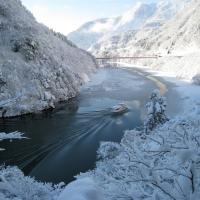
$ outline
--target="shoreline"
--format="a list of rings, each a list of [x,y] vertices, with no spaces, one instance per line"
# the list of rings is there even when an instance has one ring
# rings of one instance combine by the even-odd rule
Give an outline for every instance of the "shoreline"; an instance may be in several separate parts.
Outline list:
[[[175,75],[175,74],[167,72],[154,70],[151,68],[147,66],[137,65],[126,63],[117,62],[117,63],[126,68],[132,68],[139,69],[147,73],[148,73],[154,77],[158,77],[163,79],[166,81],[175,85],[174,89],[179,93],[181,98],[181,102],[179,102],[182,109],[181,113],[179,114],[186,114],[196,112],[200,112],[197,107],[200,105],[200,86],[192,84],[191,80],[187,79],[178,79]]]

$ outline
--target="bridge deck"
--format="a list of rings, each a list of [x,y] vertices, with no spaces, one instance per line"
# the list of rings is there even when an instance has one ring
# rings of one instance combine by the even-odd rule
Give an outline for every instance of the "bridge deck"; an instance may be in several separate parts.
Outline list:
[[[156,59],[162,56],[131,56],[129,57],[96,57],[97,60],[110,60],[125,59],[148,59],[146,58]]]

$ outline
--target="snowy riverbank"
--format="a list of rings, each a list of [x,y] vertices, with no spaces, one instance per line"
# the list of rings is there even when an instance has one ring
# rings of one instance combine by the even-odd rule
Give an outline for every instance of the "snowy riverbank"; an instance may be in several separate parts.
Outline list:
[[[163,125],[158,127],[148,135],[144,135],[143,131],[131,130],[126,132],[120,144],[111,142],[102,142],[98,154],[99,161],[97,162],[96,169],[85,174],[81,174],[78,178],[89,177],[93,178],[98,186],[102,189],[107,200],[130,199],[134,198],[139,199],[162,199],[167,200],[174,199],[197,200],[200,194],[198,189],[200,186],[199,162],[200,158],[200,122],[199,101],[200,99],[199,86],[192,85],[190,81],[177,80],[173,75],[153,71],[148,68],[140,68],[150,73],[154,76],[161,77],[175,84],[177,90],[182,97],[182,101],[173,103],[182,105],[182,111],[175,117]],[[128,64],[123,65],[127,67]]]
[[[185,79],[177,78],[177,74],[172,72],[161,71],[155,70],[147,66],[136,65],[127,63],[118,62],[117,64],[120,66],[130,68],[137,68],[145,72],[147,72],[151,74],[152,76],[157,77],[163,78],[165,80],[174,84],[175,86],[175,88],[180,95],[181,97],[181,101],[176,103],[178,104],[182,107],[180,115],[181,115],[198,112],[200,103],[200,94],[199,89],[200,91],[200,86],[198,85],[193,84],[193,80],[188,78],[189,79]]]
[[[54,200],[60,200],[71,197],[76,200],[91,200],[96,199],[115,200],[132,198],[155,199],[162,199],[167,200],[174,199],[197,200],[199,195],[200,175],[198,170],[199,166],[200,138],[200,117],[198,99],[200,99],[199,86],[192,85],[189,81],[182,81],[178,80],[169,74],[153,71],[148,68],[139,68],[145,71],[151,73],[153,77],[156,76],[161,77],[176,84],[176,88],[182,97],[181,102],[175,102],[175,104],[182,104],[182,110],[179,115],[172,119],[168,122],[154,130],[150,135],[144,135],[143,131],[130,130],[126,131],[121,143],[107,142],[102,142],[98,152],[98,161],[94,170],[77,176],[77,181],[73,182],[66,186],[62,184],[55,186],[47,184],[39,183],[30,178],[26,177],[16,168],[7,168],[1,170],[0,175],[2,182],[0,189],[2,193],[2,198],[12,199],[16,197],[28,200],[34,196],[35,200],[47,199]],[[16,184],[20,179],[20,184]]]

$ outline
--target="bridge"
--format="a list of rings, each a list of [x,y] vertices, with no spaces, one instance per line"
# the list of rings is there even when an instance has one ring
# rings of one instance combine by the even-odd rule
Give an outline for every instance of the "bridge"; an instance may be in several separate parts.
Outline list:
[[[156,59],[161,57],[163,56],[154,55],[156,56],[132,56],[124,57],[120,56],[108,57],[96,57],[97,60],[116,60],[121,59],[119,60],[124,59]]]
[[[146,55],[144,56],[110,56],[100,57],[96,57],[96,59],[99,63],[100,64],[104,65],[109,63],[112,62],[118,62],[122,60],[130,60],[145,59],[157,59],[163,57],[159,55]]]

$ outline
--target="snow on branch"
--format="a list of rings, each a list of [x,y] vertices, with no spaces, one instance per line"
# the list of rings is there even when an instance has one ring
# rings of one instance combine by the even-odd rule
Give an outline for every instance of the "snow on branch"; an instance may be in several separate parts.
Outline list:
[[[103,189],[104,193],[108,200],[135,199],[158,200],[156,199],[171,200],[198,200],[200,195],[200,170],[200,118],[198,115],[195,120],[185,119],[184,117],[170,120],[154,129],[151,133],[144,138],[143,136],[146,132],[133,130],[126,132],[120,144],[114,144],[112,141],[109,148],[109,142],[101,143],[100,149],[98,151],[98,157],[102,159],[97,162],[95,170],[80,175],[77,177],[92,177],[99,186]]]
[[[58,197],[63,190],[64,183],[61,183],[57,185],[56,185],[45,183],[38,182],[32,178],[30,177],[24,176],[24,175],[21,170],[20,170],[16,167],[0,167],[0,199],[11,200],[17,199],[24,200],[57,200]]]
[[[154,129],[159,125],[161,125],[165,123],[168,119],[166,115],[166,108],[167,104],[166,102],[166,98],[161,96],[159,90],[155,90],[151,93],[150,100],[146,105],[147,111],[147,116],[144,123],[145,132],[146,134],[148,133]]]
[[[29,138],[22,136],[25,134],[18,131],[14,131],[16,132],[7,133],[3,132],[0,132],[0,141],[7,140],[13,141],[11,140],[16,139],[14,140],[18,139],[27,139]],[[1,148],[0,147],[0,151],[6,150]]]

